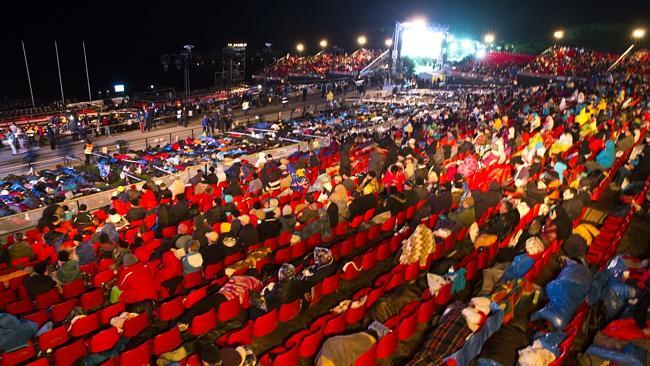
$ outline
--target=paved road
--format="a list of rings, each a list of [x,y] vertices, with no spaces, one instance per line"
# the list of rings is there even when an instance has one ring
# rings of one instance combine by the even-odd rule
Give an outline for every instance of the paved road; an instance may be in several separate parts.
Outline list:
[[[146,139],[149,144],[165,143],[190,136],[192,132],[196,135],[200,133],[200,116],[189,121],[188,127],[178,127],[174,122],[166,124],[150,132],[141,133],[138,129],[108,136],[100,136],[93,140],[97,152],[101,152],[101,146],[114,146],[116,141],[121,140],[128,141],[131,148],[144,148]],[[304,104],[299,97],[285,105],[275,104],[260,108],[250,110],[246,115],[240,110],[234,113],[234,120],[236,124],[254,123],[256,115],[263,115],[265,120],[274,121],[280,118],[288,118],[292,110],[303,105],[313,105],[317,108],[322,108],[326,102],[319,94],[309,96]],[[59,143],[56,150],[51,150],[48,145],[44,147],[30,149],[35,169],[41,169],[62,163],[64,154],[82,160],[84,144],[68,137]],[[6,146],[0,150],[0,177],[12,174],[25,173],[28,169],[28,153],[12,157],[10,148]]]

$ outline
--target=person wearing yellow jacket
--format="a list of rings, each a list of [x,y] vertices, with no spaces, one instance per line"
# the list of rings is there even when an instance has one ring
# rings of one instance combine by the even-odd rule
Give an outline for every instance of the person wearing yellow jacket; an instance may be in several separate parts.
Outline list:
[[[90,164],[93,152],[94,145],[93,144],[90,140],[91,139],[87,139],[86,142],[84,149],[85,159],[85,164],[88,165]]]

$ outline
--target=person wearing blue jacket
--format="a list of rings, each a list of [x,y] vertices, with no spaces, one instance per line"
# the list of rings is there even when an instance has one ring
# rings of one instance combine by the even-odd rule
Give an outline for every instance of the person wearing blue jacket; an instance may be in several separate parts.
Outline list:
[[[610,169],[613,165],[616,158],[615,151],[615,144],[611,139],[606,141],[605,147],[596,157],[594,161],[589,161],[585,163],[585,167],[587,171],[598,171],[596,170],[604,171]]]

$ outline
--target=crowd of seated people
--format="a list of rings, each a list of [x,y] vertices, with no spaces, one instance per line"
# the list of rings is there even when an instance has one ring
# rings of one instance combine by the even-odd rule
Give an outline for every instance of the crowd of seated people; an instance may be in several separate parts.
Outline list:
[[[568,76],[585,78],[594,75],[605,72],[614,62],[619,56],[615,54],[602,52],[573,47],[553,46],[538,56],[535,60],[524,67],[523,71],[535,74],[549,75]]]
[[[351,54],[339,54],[324,52],[320,52],[316,55],[310,56],[289,55],[279,60],[274,64],[268,67],[268,76],[282,78],[291,75],[319,76],[324,76],[330,73],[341,73],[352,74],[360,71],[372,61],[379,56],[379,52],[366,49],[360,49]]]
[[[650,53],[647,49],[643,49],[635,52],[630,55],[621,61],[620,66],[617,68],[633,74],[640,75],[646,75],[650,74]]]
[[[7,287],[2,293],[3,321],[0,330],[21,336],[3,345],[3,362],[52,359],[56,365],[81,360],[85,364],[101,364],[108,361],[150,363],[201,362],[218,365],[292,364],[298,357],[312,359],[319,365],[367,364],[364,357],[378,357],[377,344],[412,339],[400,324],[415,324],[421,316],[417,308],[430,309],[423,322],[432,324],[423,346],[408,355],[409,365],[440,364],[450,355],[462,349],[467,339],[488,329],[487,323],[514,311],[493,306],[494,294],[512,290],[481,283],[483,298],[451,305],[436,323],[431,322],[434,304],[443,305],[469,291],[476,277],[476,265],[494,251],[494,259],[506,268],[557,247],[573,234],[573,223],[606,183],[619,177],[627,192],[639,192],[649,173],[646,129],[650,118],[646,85],[633,78],[608,83],[606,92],[578,82],[573,90],[553,85],[503,88],[490,93],[458,95],[466,103],[444,106],[428,104],[376,111],[395,123],[389,128],[371,128],[363,132],[337,131],[330,144],[283,160],[261,153],[255,161],[235,160],[192,176],[188,185],[178,180],[168,187],[148,181],[141,190],[129,186],[116,191],[109,206],[92,213],[82,209],[75,215],[67,215],[61,205],[47,206],[36,229],[8,239],[3,261],[13,263],[1,278]],[[319,295],[344,300],[342,314],[325,316],[321,322],[304,310],[317,308]],[[340,298],[335,281],[348,282],[366,290],[353,299]],[[298,317],[307,332],[292,334],[277,326]],[[273,332],[273,350],[256,342]],[[587,249],[569,254],[574,260],[583,261]],[[404,283],[408,267],[417,285]],[[298,343],[285,342],[276,334],[283,334]],[[358,308],[363,320],[351,320]],[[307,351],[300,346],[316,339]],[[512,274],[505,269],[497,281]],[[381,278],[363,278],[372,272]]]
[[[460,63],[453,69],[461,72],[475,74],[483,76],[496,77],[500,78],[513,79],[521,68],[525,65],[535,60],[535,56],[526,54],[505,52],[506,51],[490,51],[482,58],[469,59]]]

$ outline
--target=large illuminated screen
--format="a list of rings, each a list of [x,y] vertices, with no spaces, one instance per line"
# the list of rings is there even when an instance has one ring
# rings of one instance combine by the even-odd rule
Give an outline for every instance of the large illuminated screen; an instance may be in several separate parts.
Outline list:
[[[437,64],[439,64],[442,58],[443,45],[445,34],[425,25],[409,25],[405,24],[401,34],[401,56],[409,58],[413,61],[416,74],[427,73],[432,73]]]

